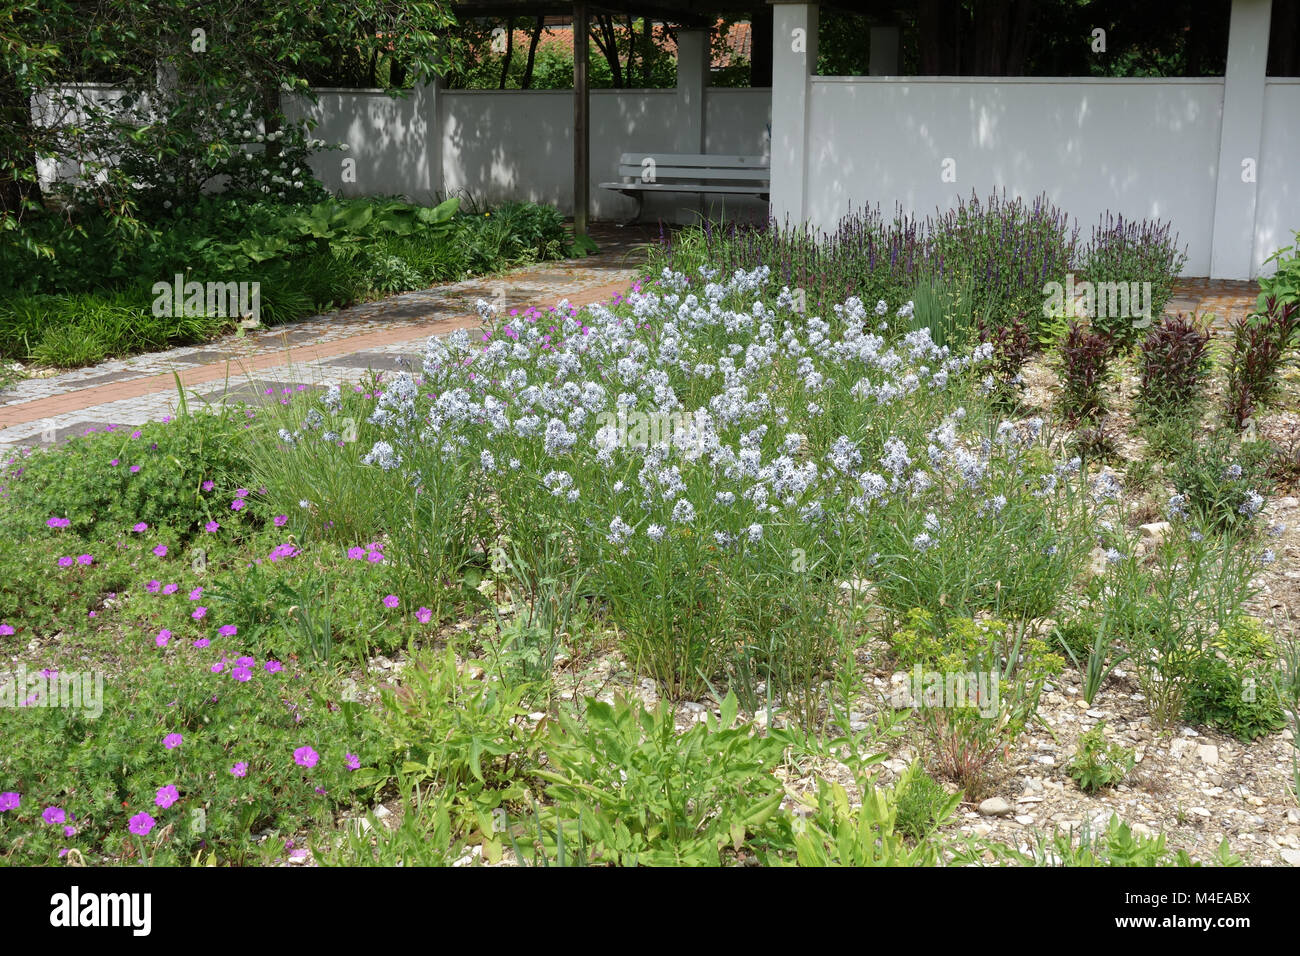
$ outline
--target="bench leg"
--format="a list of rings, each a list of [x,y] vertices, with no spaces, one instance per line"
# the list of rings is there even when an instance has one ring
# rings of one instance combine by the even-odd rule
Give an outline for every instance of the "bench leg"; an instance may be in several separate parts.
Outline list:
[[[621,228],[637,224],[640,219],[642,214],[644,197],[642,193],[638,191],[634,193],[624,193],[636,201],[636,210],[632,217],[624,222],[620,223]]]

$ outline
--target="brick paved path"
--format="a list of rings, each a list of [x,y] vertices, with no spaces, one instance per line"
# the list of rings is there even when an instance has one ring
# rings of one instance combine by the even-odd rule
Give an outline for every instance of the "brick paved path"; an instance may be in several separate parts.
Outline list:
[[[0,448],[43,444],[108,424],[138,424],[174,413],[177,407],[176,374],[190,396],[213,402],[242,399],[291,384],[353,383],[367,369],[390,371],[405,367],[418,368],[423,344],[428,337],[479,324],[473,306],[480,297],[505,308],[550,307],[565,299],[576,306],[607,300],[629,288],[643,263],[650,230],[593,227],[602,252],[586,259],[536,265],[497,277],[479,278],[388,298],[238,338],[232,335],[214,342],[119,360],[46,378],[24,380],[0,394]],[[1259,291],[1254,283],[1192,278],[1179,281],[1166,312],[1216,313],[1215,330],[1223,330],[1227,318],[1251,308]]]
[[[0,394],[0,448],[44,444],[111,424],[138,424],[174,413],[178,405],[177,374],[189,397],[214,402],[245,399],[274,386],[355,382],[365,370],[390,371],[404,367],[419,368],[424,343],[430,336],[480,324],[474,304],[482,298],[507,311],[529,307],[550,308],[564,299],[577,306],[607,300],[629,289],[644,262],[648,230],[607,227],[591,230],[600,246],[599,254],[584,259],[541,263],[498,276],[477,278],[363,304],[240,337],[231,335],[214,342],[116,360],[46,378],[25,379]]]

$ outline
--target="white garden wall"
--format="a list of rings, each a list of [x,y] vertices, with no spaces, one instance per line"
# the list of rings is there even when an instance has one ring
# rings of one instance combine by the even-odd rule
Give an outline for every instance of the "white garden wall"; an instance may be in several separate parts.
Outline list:
[[[573,208],[572,91],[423,91],[397,101],[378,91],[317,90],[317,103],[300,99],[289,108],[294,115],[318,121],[314,135],[331,143],[348,143],[348,152],[323,152],[311,164],[328,188],[349,195],[402,194],[422,202],[443,191],[491,204],[516,198],[554,204],[569,215]],[[600,182],[617,180],[618,160],[623,152],[698,152],[698,131],[686,99],[676,90],[595,90],[590,93],[592,214],[597,219],[625,219],[635,211],[635,202],[598,186]],[[707,152],[765,154],[770,119],[768,90],[706,90],[703,127]],[[645,203],[645,217],[685,221],[698,214],[698,200],[654,196]],[[766,205],[753,200],[731,200],[727,207],[750,216],[766,217]],[[344,159],[354,159],[355,182],[344,182]]]
[[[890,214],[896,202],[922,216],[950,208],[959,197],[987,196],[995,189],[1028,198],[1044,193],[1080,222],[1083,239],[1104,211],[1135,218],[1158,217],[1171,222],[1190,252],[1185,274],[1209,274],[1223,90],[1222,79],[1068,79],[811,77],[806,180],[808,219],[827,230],[851,207],[878,203]],[[955,177],[955,182],[944,181],[945,160]]]
[[[1258,195],[1255,226],[1256,234],[1252,264],[1254,270],[1271,274],[1275,269],[1273,263],[1263,268],[1262,264],[1276,249],[1296,243],[1294,232],[1300,229],[1300,79],[1269,79],[1265,87],[1262,139],[1258,168]]]

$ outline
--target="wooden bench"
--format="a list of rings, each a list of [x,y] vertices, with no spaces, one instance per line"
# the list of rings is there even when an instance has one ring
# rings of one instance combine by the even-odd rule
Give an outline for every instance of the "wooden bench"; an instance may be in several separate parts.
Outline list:
[[[619,174],[623,181],[600,183],[601,188],[623,193],[637,201],[637,209],[629,224],[640,218],[646,194],[674,193],[744,195],[767,199],[770,191],[770,168],[768,158],[763,156],[625,153],[620,157]]]

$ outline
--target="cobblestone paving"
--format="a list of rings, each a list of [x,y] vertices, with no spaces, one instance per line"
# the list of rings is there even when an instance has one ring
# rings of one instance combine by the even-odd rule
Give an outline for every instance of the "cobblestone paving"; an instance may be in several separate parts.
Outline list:
[[[188,394],[206,402],[236,401],[288,387],[354,383],[369,369],[391,373],[405,367],[416,368],[424,340],[463,327],[478,327],[475,303],[481,297],[506,310],[531,306],[546,309],[566,299],[574,304],[604,301],[625,290],[635,279],[644,259],[649,230],[603,226],[592,228],[602,252],[587,259],[538,264],[496,277],[478,278],[387,298],[240,337],[232,336],[200,345],[105,362],[93,367],[19,382],[0,395],[0,447],[47,444],[84,430],[116,424],[137,424],[175,414],[177,406],[176,376],[180,378]],[[1225,331],[1227,320],[1250,309],[1259,291],[1255,283],[1193,278],[1179,281],[1165,311],[1215,315],[1215,331]]]
[[[534,264],[499,276],[477,278],[386,298],[239,337],[233,334],[205,344],[108,361],[92,367],[19,382],[0,394],[0,447],[47,444],[86,430],[116,424],[137,424],[175,414],[178,404],[177,375],[190,396],[206,402],[245,400],[270,388],[356,382],[367,368],[388,372],[399,368],[398,358],[419,356],[428,337],[479,324],[474,304],[483,298],[501,309],[549,308],[566,299],[575,305],[607,300],[627,289],[635,280],[644,261],[647,230],[606,227],[591,230],[602,251],[585,259]]]

